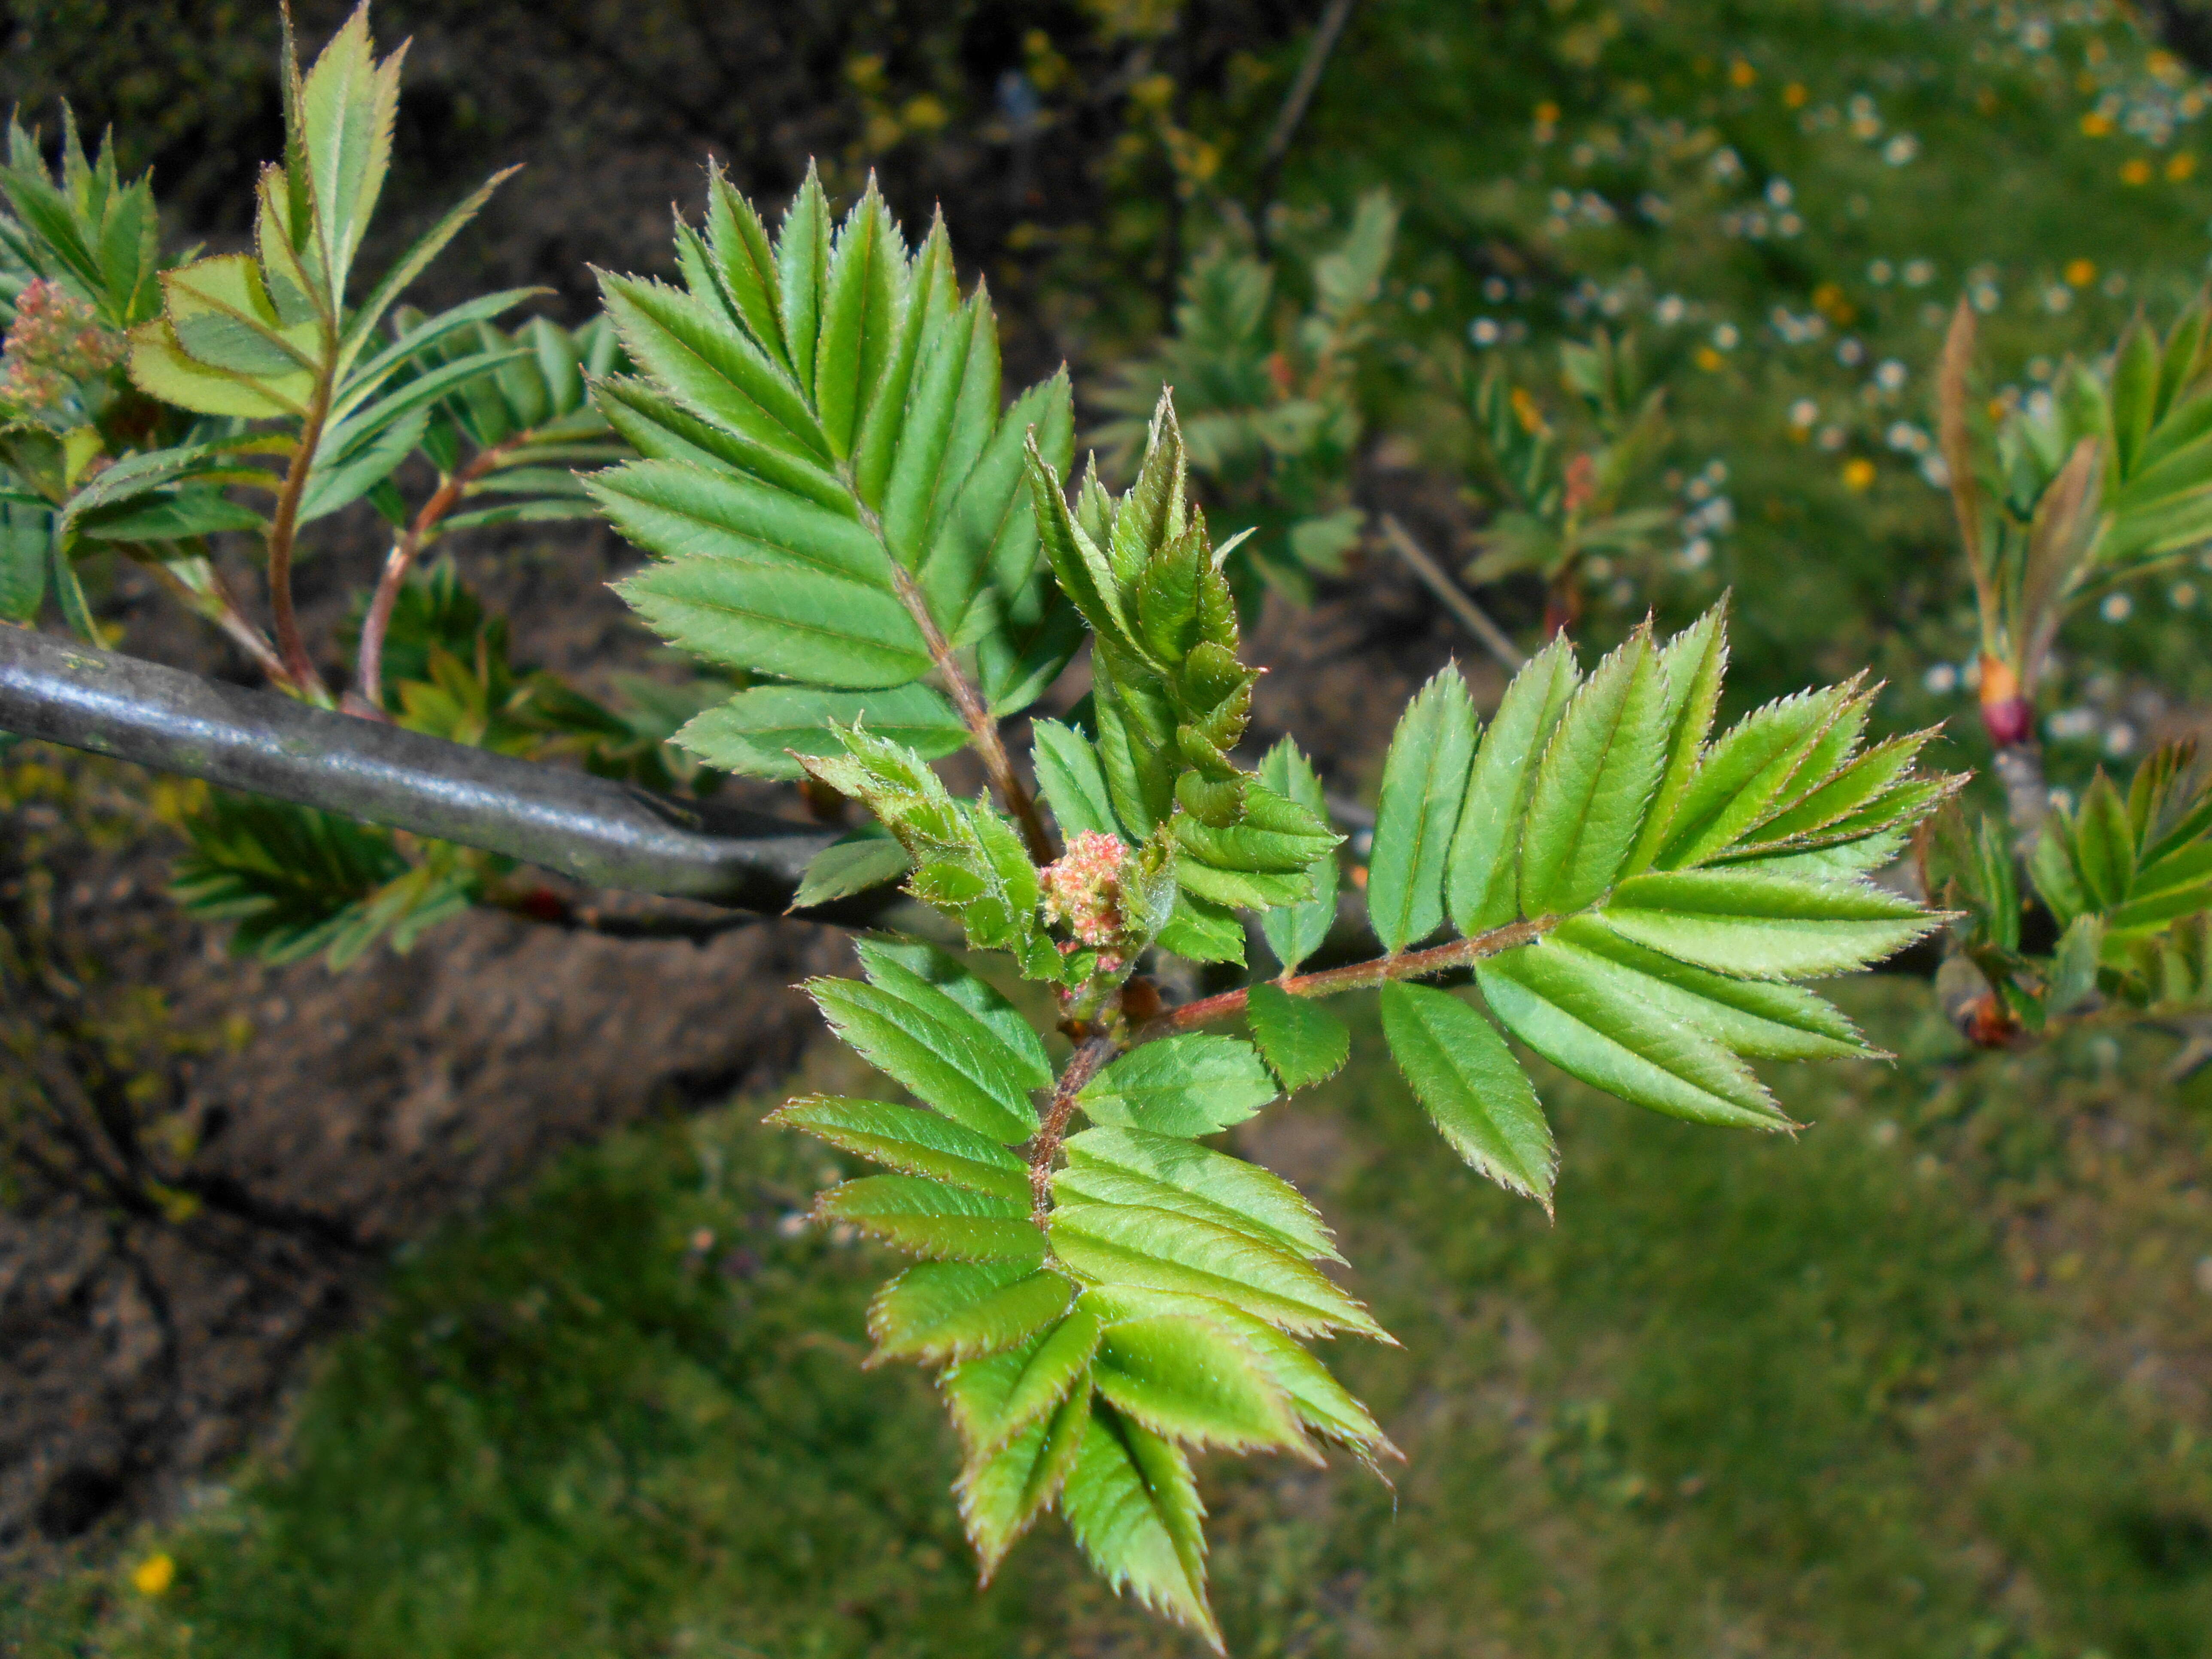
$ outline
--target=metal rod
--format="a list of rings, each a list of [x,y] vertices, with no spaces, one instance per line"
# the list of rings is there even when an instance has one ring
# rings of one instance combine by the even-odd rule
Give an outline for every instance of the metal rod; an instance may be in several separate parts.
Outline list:
[[[518,859],[598,887],[686,898],[774,915],[788,907],[806,865],[834,836],[814,825],[670,799],[612,781],[530,762],[314,708],[278,694],[226,685],[197,675],[31,630],[0,625],[0,730]],[[822,920],[851,921],[882,905],[867,896],[814,913]]]

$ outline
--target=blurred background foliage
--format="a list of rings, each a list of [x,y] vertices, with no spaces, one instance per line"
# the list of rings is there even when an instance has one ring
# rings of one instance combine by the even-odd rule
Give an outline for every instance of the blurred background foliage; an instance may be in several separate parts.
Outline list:
[[[1954,763],[1989,756],[1972,716],[1979,630],[1936,429],[1936,365],[1954,304],[1977,315],[1987,413],[2039,410],[2141,310],[2163,331],[2204,285],[2212,232],[2212,9],[2189,0],[795,0],[787,5],[386,0],[379,29],[415,38],[378,265],[421,231],[459,182],[527,163],[425,287],[424,304],[542,283],[564,324],[588,319],[592,264],[657,270],[672,200],[695,210],[708,152],[765,202],[794,189],[811,156],[848,199],[872,170],[908,223],[944,203],[962,259],[991,282],[1017,382],[1073,362],[1081,428],[1112,465],[1163,379],[1216,448],[1202,480],[1219,529],[1255,525],[1246,596],[1297,604],[1390,554],[1377,526],[1399,514],[1521,641],[1562,611],[1601,647],[1653,609],[1671,626],[1735,590],[1733,696],[1747,703],[1875,665],[1887,730],[1948,720]],[[1263,1471],[1225,1487],[1222,1583],[1237,1651],[2199,1656],[2212,1620],[2212,1487],[2202,1384],[2128,1371],[2128,1321],[2205,1350],[2201,1095],[2160,1088],[2156,1038],[2069,1037],[2043,1054],[1961,1059],[1920,990],[1881,990],[1863,1012],[1905,1065],[1848,1071],[1798,1113],[1841,1125],[1799,1146],[1680,1148],[1683,1130],[1582,1114],[1555,1235],[1420,1158],[1355,1072],[1295,1119],[1341,1120],[1353,1150],[1334,1200],[1411,1347],[1359,1382],[1421,1428],[1403,1494]],[[885,1467],[942,1456],[917,1401],[805,1333],[858,1321],[854,1251],[780,1229],[815,1176],[738,1113],[580,1153],[510,1213],[430,1245],[399,1272],[385,1321],[329,1356],[284,1455],[131,1560],[0,1611],[33,1652],[799,1654],[1171,1650],[1174,1638],[1113,1616],[1048,1548],[972,1600],[950,1510],[901,1509]],[[282,147],[275,10],[253,0],[17,0],[0,79],[27,120],[112,128],[125,172],[153,166],[171,243],[242,244],[252,167]],[[2052,781],[2078,788],[2100,761],[2123,770],[2212,700],[2212,568],[2196,558],[2105,592],[2061,633],[2040,722]],[[118,993],[108,1027],[71,1036],[74,1076],[156,1076],[186,1038]],[[422,589],[401,636],[454,661],[506,661],[507,635],[465,596]],[[666,718],[605,715],[602,764],[659,782]],[[125,834],[58,773],[11,772],[10,806]],[[36,939],[36,836],[9,877],[19,975]],[[157,1146],[133,1191],[185,1206]],[[300,4],[302,38],[326,36],[342,8]],[[643,1232],[662,1242],[641,1269],[608,1241]],[[1559,1394],[1583,1403],[1539,1422],[1519,1401]],[[1602,483],[1601,535],[1566,526]]]
[[[2137,306],[2164,327],[2202,283],[2212,179],[2203,72],[2208,14],[2187,4],[1620,0],[1488,5],[1393,0],[1308,9],[1216,0],[743,6],[392,3],[379,27],[414,36],[392,196],[371,265],[416,234],[455,180],[526,162],[432,280],[441,302],[498,283],[550,284],[578,323],[590,307],[587,264],[649,270],[665,260],[665,204],[696,205],[707,152],[764,200],[793,190],[811,155],[847,196],[873,170],[899,215],[920,222],[941,200],[1009,320],[1017,379],[1072,358],[1109,448],[1133,367],[1222,295],[1236,258],[1273,258],[1270,344],[1288,346],[1363,198],[1387,190],[1397,212],[1395,246],[1351,389],[1359,417],[1345,464],[1363,477],[1419,465],[1465,477],[1480,515],[1482,446],[1465,392],[1492,366],[1547,409],[1562,400],[1559,343],[1633,334],[1647,385],[1664,388],[1670,435],[1639,507],[1673,507],[1680,536],[1585,569],[1597,642],[1652,605],[1679,622],[1728,585],[1740,587],[1739,695],[1753,699],[1876,660],[1898,680],[1887,713],[1906,723],[1960,711],[1972,637],[1935,450],[1931,374],[1951,304],[1963,295],[1979,312],[1991,396],[2029,401],[2075,356],[2106,351]],[[15,8],[5,66],[9,97],[52,129],[64,94],[88,131],[112,125],[125,171],[151,164],[173,237],[238,242],[250,168],[281,139],[273,9],[223,0],[28,0]],[[2061,748],[2108,742],[2148,682],[2177,702],[2200,694],[2197,580],[2185,575],[2112,601],[2065,641]],[[1316,26],[1342,10],[1341,32],[1291,142],[1271,147]],[[304,39],[335,26],[337,5],[299,7]],[[1344,538],[1316,533],[1324,575]],[[1510,593],[1498,603],[1509,624],[1534,617]]]

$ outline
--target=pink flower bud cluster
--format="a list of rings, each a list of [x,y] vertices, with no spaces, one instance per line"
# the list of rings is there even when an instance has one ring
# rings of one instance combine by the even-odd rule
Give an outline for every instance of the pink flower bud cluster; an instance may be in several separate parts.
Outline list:
[[[125,346],[122,337],[100,325],[91,306],[71,296],[58,284],[42,277],[28,283],[15,299],[15,323],[6,337],[0,380],[0,399],[27,411],[48,410],[61,404],[71,381],[81,381],[106,372],[122,361]]]
[[[1104,945],[1115,939],[1123,928],[1120,906],[1121,873],[1127,858],[1127,848],[1115,836],[1095,831],[1084,831],[1074,837],[1062,858],[1040,871],[1047,917],[1068,927],[1077,940],[1086,945]]]

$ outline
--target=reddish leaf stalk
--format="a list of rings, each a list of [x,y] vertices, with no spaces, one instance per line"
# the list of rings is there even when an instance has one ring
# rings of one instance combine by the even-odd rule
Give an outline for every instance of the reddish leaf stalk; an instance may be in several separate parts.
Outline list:
[[[1056,1083],[1048,1113],[1027,1148],[1033,1199],[1033,1219],[1041,1230],[1047,1226],[1051,1209],[1050,1186],[1054,1164],[1075,1107],[1077,1095],[1120,1051],[1121,1044],[1110,1035],[1100,1035],[1085,1039],[1078,1048]]]
[[[1562,918],[1548,917],[1516,922],[1423,951],[1402,953],[1302,975],[1289,975],[1273,981],[1277,988],[1295,996],[1315,998],[1381,985],[1387,981],[1420,979],[1469,964],[1540,939],[1557,927]],[[1140,1030],[1139,1040],[1170,1035],[1241,1013],[1248,1004],[1249,987],[1201,999],[1172,1009]]]
[[[399,590],[429,533],[460,501],[467,486],[492,470],[530,434],[521,434],[486,449],[447,478],[417,513],[391,550],[363,623],[357,653],[354,695],[349,701],[349,711],[369,718],[384,719],[381,664],[384,645]]]
[[[327,702],[327,692],[306,648],[295,608],[290,580],[298,516],[317,447],[329,413],[331,388],[328,374],[319,377],[301,428],[297,447],[279,494],[267,536],[268,575],[276,645],[292,690],[313,702]]]
[[[952,647],[928,610],[926,599],[910,574],[894,559],[890,565],[896,590],[919,627],[933,663],[960,712],[991,782],[1020,827],[1030,859],[1040,866],[1052,862],[1055,855],[1053,841],[1035,802],[1016,773],[999,732],[997,721],[961,670]]]

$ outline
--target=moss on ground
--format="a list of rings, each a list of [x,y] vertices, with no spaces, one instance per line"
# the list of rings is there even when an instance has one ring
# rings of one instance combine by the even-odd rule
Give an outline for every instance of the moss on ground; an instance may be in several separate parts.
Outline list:
[[[2212,1626],[2212,1267],[2202,1086],[2159,1087],[2160,1046],[2085,1032],[2036,1057],[1957,1056],[1911,985],[1859,987],[1853,1006],[1905,1060],[1790,1073],[1784,1097],[1814,1127],[1794,1140],[1733,1135],[1653,1119],[1553,1086],[1566,1164],[1555,1227],[1444,1158],[1369,1032],[1338,1081],[1268,1114],[1249,1146],[1319,1190],[1368,1297],[1405,1346],[1333,1354],[1411,1456],[1390,1491],[1357,1468],[1213,1468],[1216,1595],[1238,1655],[1967,1656],[2192,1659]],[[951,1439],[925,1381],[907,1369],[863,1371],[862,1308],[885,1260],[794,1222],[831,1168],[814,1149],[759,1127],[759,1100],[577,1152],[500,1212],[431,1241],[395,1267],[380,1317],[327,1354],[282,1448],[187,1522],[144,1539],[114,1571],[53,1588],[11,1615],[25,1652],[270,1659],[517,1655],[921,1656],[1183,1653],[1189,1644],[1109,1601],[1053,1528],[1025,1543],[1000,1583],[975,1593],[950,1496]],[[157,1554],[175,1562],[173,1583],[149,1597],[131,1575]]]

